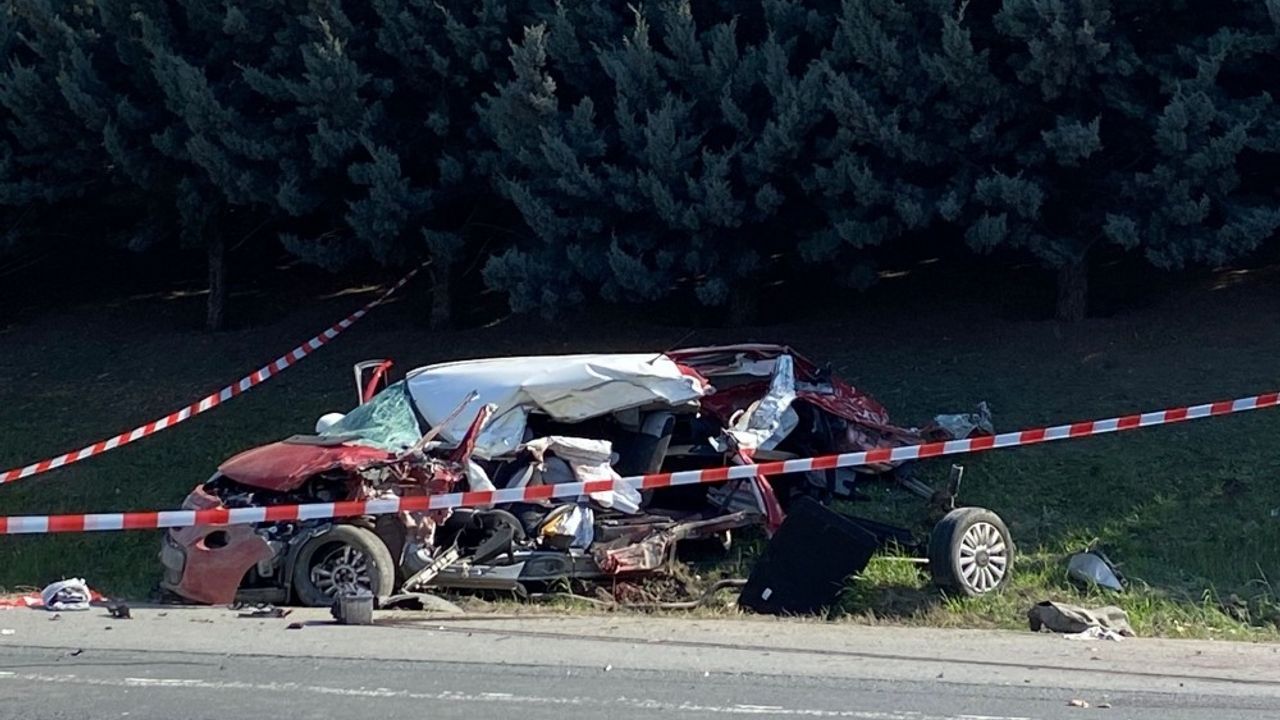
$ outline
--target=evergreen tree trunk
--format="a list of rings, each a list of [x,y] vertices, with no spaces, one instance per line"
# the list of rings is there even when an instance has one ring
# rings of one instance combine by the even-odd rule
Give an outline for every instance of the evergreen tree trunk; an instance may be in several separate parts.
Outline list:
[[[1088,300],[1088,266],[1086,253],[1082,253],[1057,268],[1057,293],[1056,316],[1058,320],[1069,322],[1082,321],[1086,315]]]
[[[450,328],[453,318],[452,293],[452,285],[451,278],[452,268],[451,264],[442,264],[438,257],[432,267],[432,305],[430,315],[429,325],[432,330],[440,330]]]
[[[206,330],[211,332],[225,329],[225,311],[227,290],[226,285],[226,251],[224,235],[219,228],[209,227],[206,232],[206,243],[208,263],[208,290],[206,312]]]

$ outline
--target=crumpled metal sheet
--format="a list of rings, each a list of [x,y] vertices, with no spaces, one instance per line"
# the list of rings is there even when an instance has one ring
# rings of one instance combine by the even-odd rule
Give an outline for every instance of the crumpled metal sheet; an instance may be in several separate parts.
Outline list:
[[[560,422],[574,422],[652,404],[679,405],[696,401],[710,390],[701,377],[685,372],[676,362],[663,354],[645,353],[500,358],[454,362],[417,369],[407,375],[408,388],[414,402],[427,421],[434,426],[443,422],[440,438],[455,443],[461,440],[467,427],[464,420],[445,421],[446,413],[471,391],[478,393],[479,401],[496,405],[495,415],[476,441],[475,455],[487,459],[514,452],[523,439],[529,413],[537,410]]]
[[[387,451],[360,445],[342,445],[330,446],[283,441],[251,449],[237,454],[220,465],[218,470],[223,475],[241,484],[274,492],[286,492],[298,489],[310,478],[320,473],[335,470],[350,474],[373,463],[389,461],[393,456]]]
[[[706,520],[684,521],[665,529],[655,531],[638,540],[628,537],[619,538],[609,543],[597,544],[592,548],[592,554],[601,571],[611,575],[653,571],[661,568],[674,552],[675,546],[681,540],[698,538],[755,523],[758,517],[756,513],[739,512]]]
[[[787,346],[764,344],[740,344],[728,346],[689,348],[666,353],[678,363],[690,366],[715,384],[716,378],[728,376],[772,377],[778,358],[785,355],[793,358],[797,397],[849,421],[865,424],[884,431],[907,432],[903,429],[891,427],[888,412],[876,399],[829,373]],[[736,412],[746,407],[766,391],[767,383],[761,381],[743,383],[725,388],[717,387],[716,392],[704,398],[701,403],[704,408],[725,422]]]
[[[798,425],[798,415],[790,408],[796,397],[796,387],[793,360],[788,354],[777,358],[768,390],[765,395],[737,417],[726,433],[739,449],[747,452],[774,449]]]
[[[995,434],[991,411],[988,404],[984,401],[979,403],[974,412],[954,414],[942,414],[935,416],[930,424],[923,429],[922,434],[930,438],[963,439],[976,435],[991,435]]]

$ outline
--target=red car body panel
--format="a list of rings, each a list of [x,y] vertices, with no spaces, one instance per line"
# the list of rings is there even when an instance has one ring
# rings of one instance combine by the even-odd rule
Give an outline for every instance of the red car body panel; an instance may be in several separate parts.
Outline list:
[[[876,400],[833,375],[824,376],[818,365],[785,346],[761,344],[743,344],[671,351],[666,354],[680,364],[688,366],[709,379],[714,386],[716,376],[737,374],[729,358],[740,356],[753,359],[772,360],[784,354],[792,357],[797,381],[810,384],[823,382],[831,388],[830,392],[797,391],[796,396],[848,421],[860,423],[887,430],[899,430],[891,425],[887,410]],[[702,406],[726,423],[736,411],[744,409],[767,393],[770,379],[766,377],[757,380],[722,388],[702,400]]]
[[[287,492],[298,488],[309,478],[319,473],[337,469],[353,472],[374,462],[390,460],[393,456],[388,452],[367,446],[346,444],[330,446],[283,441],[266,445],[240,453],[218,467],[221,474],[239,483],[261,489],[277,492]]]
[[[238,590],[246,574],[259,562],[272,557],[275,550],[249,525],[215,527],[206,525],[169,530],[168,538],[183,555],[181,580],[175,584],[165,583],[168,589],[190,600],[212,604],[228,604],[234,601]],[[187,498],[183,505],[184,509],[207,509],[221,507],[221,501],[198,486]]]
[[[276,551],[250,524],[224,527],[200,526],[169,530],[165,552],[170,556],[164,564],[178,571],[181,580],[163,582],[166,588],[190,600],[212,604],[225,604],[233,602],[246,574],[260,562],[272,558]],[[316,474],[333,470],[353,472],[372,463],[389,460],[393,456],[385,451],[365,446],[349,444],[322,445],[310,443],[281,441],[242,452],[221,465],[219,471],[223,476],[243,485],[273,492],[287,492],[297,489]],[[220,499],[197,486],[183,503],[186,509],[207,509],[221,507]]]

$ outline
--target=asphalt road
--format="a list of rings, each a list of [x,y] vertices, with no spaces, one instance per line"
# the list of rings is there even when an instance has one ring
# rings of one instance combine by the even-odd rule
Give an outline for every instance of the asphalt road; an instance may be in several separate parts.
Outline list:
[[[341,627],[300,611],[283,620],[242,619],[225,610],[168,609],[136,612],[133,620],[111,620],[96,610],[52,620],[47,612],[22,610],[0,612],[0,653],[0,718],[292,718],[385,717],[566,719],[752,716],[917,720],[1073,718],[1100,713],[1119,718],[1174,720],[1280,718],[1280,646],[1135,640],[1119,643],[1070,641],[1048,635],[865,627],[798,622],[694,620],[624,617],[389,617],[376,627]],[[306,622],[302,629],[285,629],[297,619]],[[1072,707],[1071,700],[1084,700],[1090,708]]]

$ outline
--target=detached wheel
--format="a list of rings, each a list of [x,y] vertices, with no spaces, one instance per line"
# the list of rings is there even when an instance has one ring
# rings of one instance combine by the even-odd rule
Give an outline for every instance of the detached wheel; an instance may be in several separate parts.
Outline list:
[[[968,596],[978,596],[997,591],[1006,585],[1011,575],[1014,558],[1014,547],[1007,527],[998,515],[984,508],[969,507],[952,510],[936,525],[931,534],[928,551],[929,566],[934,582],[942,588],[958,592]]]
[[[377,597],[391,596],[394,588],[395,566],[388,548],[378,536],[369,530],[349,525],[337,525],[324,534],[311,539],[301,548],[295,562],[293,574],[293,586],[297,598],[303,605],[313,607],[327,607],[332,605],[339,592],[353,588],[367,590]]]

